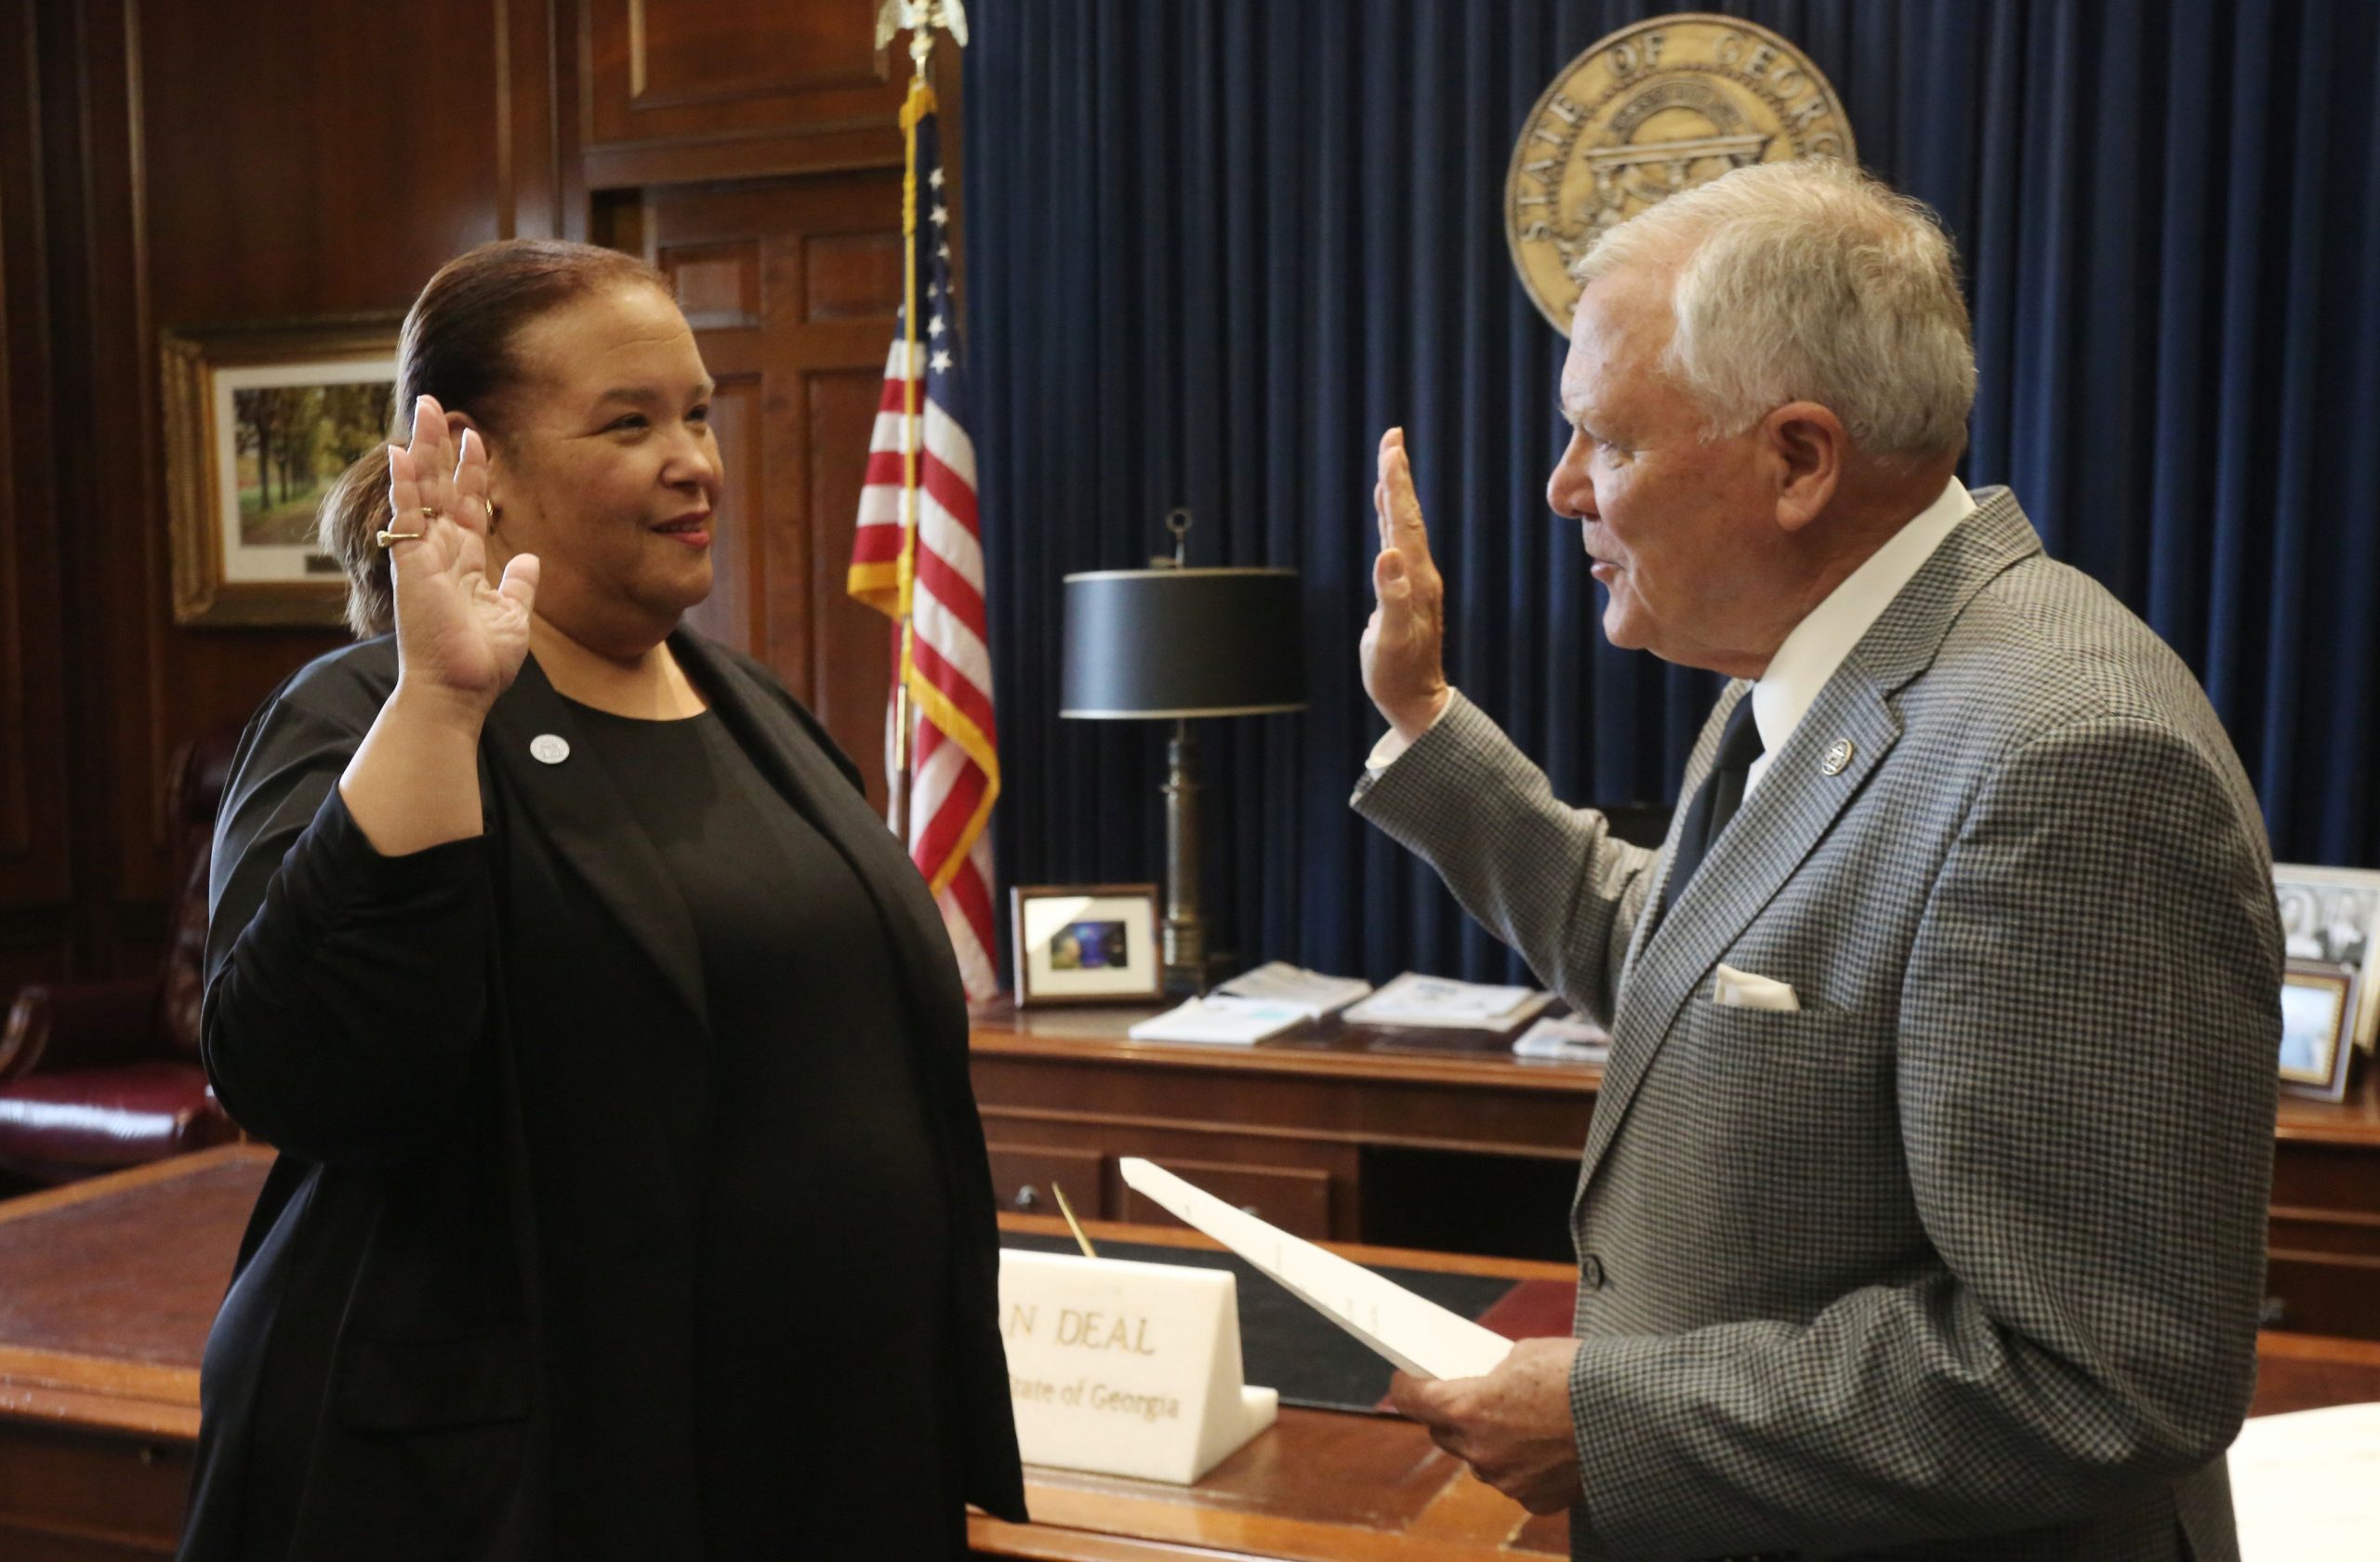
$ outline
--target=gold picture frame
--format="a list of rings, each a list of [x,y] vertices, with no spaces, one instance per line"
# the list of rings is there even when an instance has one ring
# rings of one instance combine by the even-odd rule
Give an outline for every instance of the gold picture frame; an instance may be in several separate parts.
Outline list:
[[[175,622],[201,626],[335,626],[343,622],[346,583],[343,572],[313,545],[313,514],[322,494],[348,463],[390,435],[399,314],[377,313],[306,321],[226,326],[183,326],[160,331],[160,357]]]

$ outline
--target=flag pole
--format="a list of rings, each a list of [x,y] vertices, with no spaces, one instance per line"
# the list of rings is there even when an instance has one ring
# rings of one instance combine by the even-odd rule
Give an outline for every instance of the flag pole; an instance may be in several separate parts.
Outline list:
[[[912,606],[919,504],[919,451],[916,358],[919,338],[916,246],[917,213],[917,124],[933,100],[925,72],[932,43],[930,28],[919,26],[911,36],[917,69],[900,116],[906,139],[902,222],[905,261],[903,327],[903,477],[900,510],[902,541],[896,572],[898,654],[892,699],[892,757],[888,774],[888,827],[906,844],[907,838],[907,798],[912,762],[912,720],[908,685],[914,653]]]
[[[964,12],[959,0],[884,0],[878,18],[878,47],[885,46],[898,29],[908,29],[914,73],[900,116],[905,139],[902,227],[904,244],[903,377],[903,479],[900,515],[902,541],[896,571],[898,653],[892,706],[892,739],[888,778],[887,824],[894,834],[907,845],[914,722],[909,687],[914,657],[913,600],[920,497],[921,445],[916,358],[919,347],[917,127],[923,115],[937,108],[928,72],[938,28],[948,27],[962,46],[966,41]]]

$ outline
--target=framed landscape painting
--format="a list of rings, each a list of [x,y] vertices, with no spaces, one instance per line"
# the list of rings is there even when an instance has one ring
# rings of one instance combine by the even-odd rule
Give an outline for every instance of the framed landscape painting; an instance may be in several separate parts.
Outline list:
[[[390,437],[398,315],[375,315],[272,325],[173,329],[160,333],[176,622],[208,625],[337,625],[343,618],[345,576],[315,541],[316,516],[323,495],[350,463]]]

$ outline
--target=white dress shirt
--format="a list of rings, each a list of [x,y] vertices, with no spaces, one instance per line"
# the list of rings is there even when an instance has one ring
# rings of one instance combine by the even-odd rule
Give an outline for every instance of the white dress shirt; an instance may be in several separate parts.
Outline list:
[[[1751,765],[1745,790],[1748,797],[1845,657],[1961,521],[1977,509],[1968,492],[1955,476],[1934,502],[1909,521],[1796,625],[1779,646],[1750,695],[1765,753]],[[1367,772],[1375,778],[1406,751],[1409,745],[1393,727],[1375,746],[1367,761]]]
[[[1744,793],[1748,797],[1852,649],[1961,521],[1977,509],[1968,492],[1955,476],[1938,497],[1896,533],[1813,609],[1787,636],[1751,691],[1754,720],[1765,751],[1750,767]]]

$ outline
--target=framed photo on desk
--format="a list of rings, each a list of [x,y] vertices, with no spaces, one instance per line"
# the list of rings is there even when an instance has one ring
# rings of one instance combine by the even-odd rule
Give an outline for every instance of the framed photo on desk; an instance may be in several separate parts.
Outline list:
[[[2292,960],[2310,960],[2342,965],[2360,974],[2367,969],[2374,946],[2380,946],[2380,870],[2277,863],[2272,870],[2287,955]],[[2372,1053],[2380,1037],[2380,984],[2359,982],[2348,1031],[2356,1047]]]
[[[1015,1001],[1020,1008],[1049,1004],[1114,1004],[1155,1001],[1163,995],[1163,963],[1158,945],[1157,888],[1153,883],[1085,886],[1015,886],[1011,894],[1015,966]]]
[[[2360,979],[2355,968],[2335,962],[2294,959],[2288,960],[2281,994],[2282,1027],[2279,1057],[2280,1088],[2285,1092],[2330,1102],[2344,1100],[2355,1051],[2353,1030]]]

